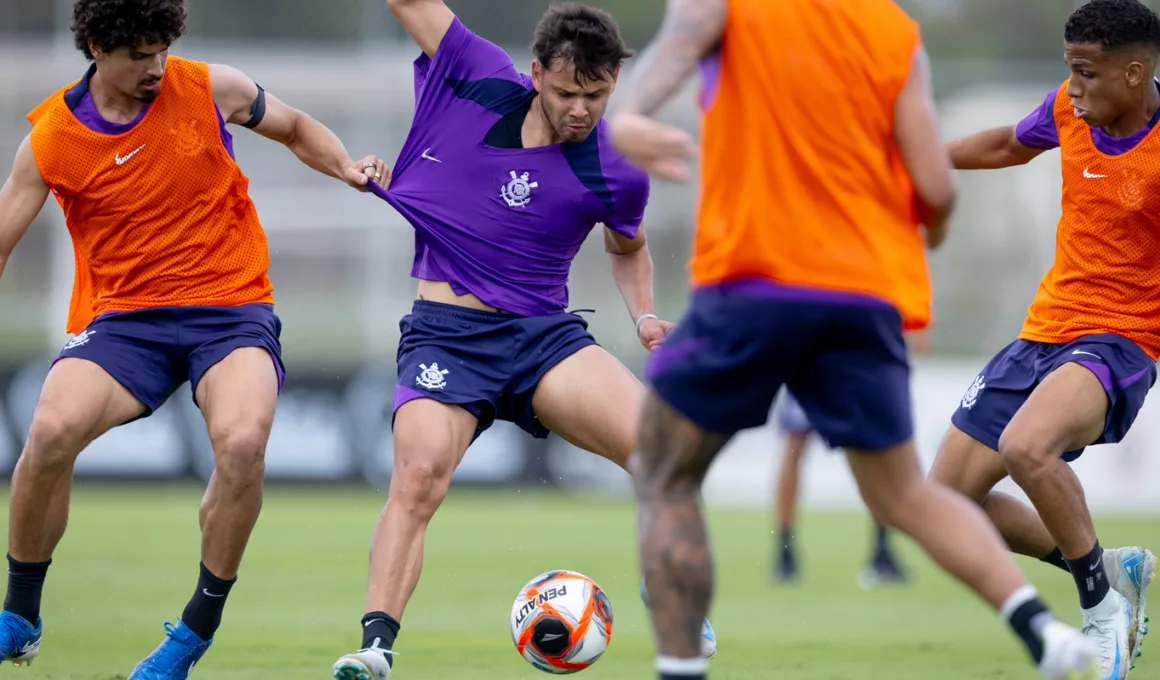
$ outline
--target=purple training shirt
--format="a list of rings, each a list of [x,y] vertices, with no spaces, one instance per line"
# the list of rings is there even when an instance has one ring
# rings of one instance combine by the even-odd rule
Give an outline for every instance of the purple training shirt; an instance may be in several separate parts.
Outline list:
[[[1055,102],[1060,88],[1054,88],[1047,96],[1042,104],[1033,112],[1018,123],[1016,130],[1017,140],[1025,147],[1042,150],[1051,150],[1059,147],[1058,131],[1054,116]],[[1110,156],[1118,156],[1130,151],[1144,139],[1156,124],[1160,114],[1159,110],[1146,127],[1134,134],[1123,138],[1113,137],[1099,128],[1092,128],[1092,140],[1099,151]],[[1160,89],[1160,80],[1156,85]]]
[[[617,153],[609,143],[607,122],[601,120],[585,141],[532,148],[499,149],[483,143],[490,129],[503,117],[524,107],[535,95],[530,76],[519,73],[505,51],[471,32],[456,18],[432,59],[423,54],[415,61],[415,115],[409,134],[396,162],[389,189],[374,191],[399,211],[415,229],[415,252],[412,277],[447,282],[457,294],[471,293],[490,306],[524,316],[542,316],[565,310],[569,302],[568,283],[571,262],[594,226],[599,223],[629,238],[636,236],[649,196],[649,177]]]

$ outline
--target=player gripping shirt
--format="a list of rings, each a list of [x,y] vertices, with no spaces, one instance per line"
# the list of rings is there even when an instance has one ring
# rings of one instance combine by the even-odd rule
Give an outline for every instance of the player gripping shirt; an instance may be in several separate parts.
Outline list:
[[[26,664],[40,653],[41,593],[54,549],[65,531],[73,463],[86,445],[113,427],[151,414],[187,381],[205,418],[215,456],[215,472],[201,509],[202,549],[196,592],[159,647],[131,671],[129,680],[183,680],[212,643],[261,504],[262,461],[284,372],[266,240],[248,189],[248,180],[235,161],[228,124],[240,124],[287,145],[306,164],[363,190],[370,179],[363,169],[383,165],[371,157],[356,165],[330,130],[265,93],[251,80],[232,68],[167,56],[169,45],[184,33],[185,9],[181,0],[77,0],[72,23],[78,47],[93,64],[80,79],[55,92],[29,114],[33,129],[18,151],[11,176],[0,193],[0,270],[52,192],[62,209],[75,251],[75,281],[66,327],[72,336],[50,368],[13,480],[10,513],[8,588],[0,621],[0,659]]]
[[[568,277],[572,261],[595,226],[602,223],[614,275],[645,348],[656,347],[669,327],[653,314],[652,267],[641,222],[648,198],[649,179],[611,147],[603,114],[623,60],[630,55],[610,14],[574,3],[550,8],[536,27],[531,74],[521,74],[505,51],[468,30],[440,0],[392,0],[389,7],[424,52],[415,63],[415,115],[388,189],[380,193],[416,230],[412,276],[419,280],[418,299],[400,325],[394,428],[394,470],[388,502],[374,535],[361,648],[333,665],[336,678],[386,677],[406,605],[418,581],[425,528],[447,492],[452,473],[474,438],[498,420],[512,421],[535,438],[554,433],[625,468],[633,449],[644,388],[623,365],[597,345],[582,317],[569,311]],[[714,654],[715,636],[704,619],[699,640],[705,657]]]
[[[1160,114],[1160,85],[1154,77],[1160,49],[1160,17],[1136,0],[1095,0],[1074,11],[1065,28],[1065,59],[1073,75],[1049,93],[1042,105],[1016,125],[985,131],[950,144],[955,166],[965,169],[1002,168],[1026,163],[1045,151],[1059,148],[1062,171],[1062,201],[1054,261],[1039,285],[1018,338],[995,355],[972,381],[956,409],[931,474],[982,504],[1013,550],[1055,565],[1073,575],[1086,621],[1084,632],[1110,653],[1102,657],[1104,678],[1125,677],[1139,651],[1144,633],[1146,594],[1156,575],[1157,560],[1149,550],[1132,546],[1106,550],[1101,547],[1078,479],[1069,465],[1090,445],[1122,441],[1156,380],[1156,360],[1160,353],[1160,226],[1160,139],[1155,130]],[[1027,493],[1035,509],[991,488],[1008,474]]]
[[[629,158],[664,176],[683,181],[692,147],[686,134],[648,119],[701,63],[703,73],[701,198],[692,265],[692,305],[648,365],[652,389],[642,418],[635,479],[644,572],[654,593],[650,609],[659,647],[657,670],[662,680],[703,680],[706,666],[696,655],[695,623],[707,612],[712,592],[711,558],[697,492],[714,457],[737,431],[763,424],[782,385],[793,391],[813,427],[831,447],[844,447],[861,493],[876,518],[911,535],[934,559],[1002,613],[1046,678],[1096,678],[1095,649],[1079,632],[1054,619],[1010,559],[984,515],[950,490],[923,479],[912,438],[909,369],[903,331],[929,324],[930,291],[923,242],[940,243],[954,195],[951,167],[939,143],[925,56],[917,25],[890,0],[672,0],[657,40],[638,66],[613,126],[615,143]]]

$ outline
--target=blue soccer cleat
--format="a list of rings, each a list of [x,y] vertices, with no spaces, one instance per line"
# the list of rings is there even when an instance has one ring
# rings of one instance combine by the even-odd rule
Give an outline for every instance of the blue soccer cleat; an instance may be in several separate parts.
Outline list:
[[[212,643],[212,639],[208,641],[202,639],[188,628],[185,624],[179,621],[177,625],[170,623],[165,624],[167,635],[165,640],[145,659],[137,665],[127,680],[185,680]]]
[[[9,660],[16,666],[30,665],[33,659],[38,655],[43,626],[42,622],[39,618],[35,629],[31,624],[21,617],[8,611],[0,612],[0,661]]]
[[[717,649],[717,642],[715,633],[707,617],[703,622],[701,637],[701,655],[706,660],[711,659],[715,656]],[[642,578],[640,589],[640,596],[646,607],[648,607],[648,599],[644,579]]]

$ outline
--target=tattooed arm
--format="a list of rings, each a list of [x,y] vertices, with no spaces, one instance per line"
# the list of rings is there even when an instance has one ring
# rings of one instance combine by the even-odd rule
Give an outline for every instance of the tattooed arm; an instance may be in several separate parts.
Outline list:
[[[690,176],[686,161],[695,154],[692,140],[685,131],[655,122],[650,117],[679,90],[684,82],[696,69],[700,60],[712,52],[722,39],[726,16],[727,0],[667,0],[667,10],[659,34],[642,56],[622,91],[618,112],[611,120],[613,145],[628,159],[650,173],[678,182],[686,182]]]
[[[726,20],[727,0],[667,0],[666,13],[658,35],[646,50],[633,70],[621,108],[622,112],[650,116],[679,90],[688,77],[693,74],[701,60],[713,51],[721,40]]]

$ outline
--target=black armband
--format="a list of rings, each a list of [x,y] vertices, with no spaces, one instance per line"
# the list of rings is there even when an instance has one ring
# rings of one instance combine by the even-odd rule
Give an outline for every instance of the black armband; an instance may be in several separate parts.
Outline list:
[[[263,88],[255,83],[258,89],[258,94],[251,106],[250,110],[251,118],[242,126],[252,129],[259,125],[264,117],[266,106],[266,101],[265,92]]]

